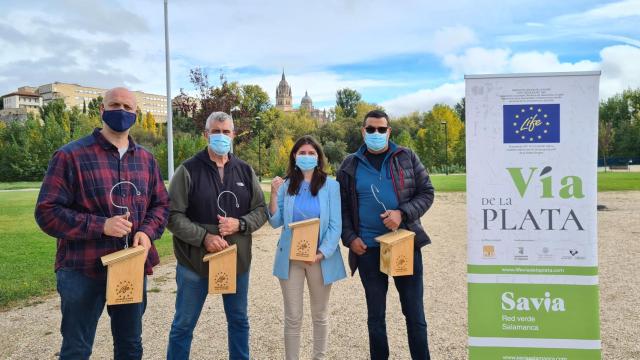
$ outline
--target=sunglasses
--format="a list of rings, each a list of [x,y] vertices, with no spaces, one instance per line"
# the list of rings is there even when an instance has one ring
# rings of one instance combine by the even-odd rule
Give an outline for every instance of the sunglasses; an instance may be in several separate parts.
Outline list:
[[[379,127],[367,126],[366,128],[365,126],[365,131],[370,134],[372,134],[376,132],[376,129],[378,133],[383,134],[387,132],[389,128],[390,127]]]

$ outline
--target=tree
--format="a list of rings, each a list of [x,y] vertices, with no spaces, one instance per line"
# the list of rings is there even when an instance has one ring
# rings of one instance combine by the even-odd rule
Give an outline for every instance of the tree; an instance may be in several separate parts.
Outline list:
[[[88,105],[88,112],[89,116],[99,116],[100,114],[100,105],[102,104],[103,98],[102,96],[98,96],[97,98],[91,99]]]
[[[199,93],[200,109],[194,117],[194,122],[199,133],[203,131],[206,119],[213,111],[222,111],[231,114],[231,110],[240,104],[241,94],[240,87],[236,82],[230,83],[225,79],[224,75],[220,75],[220,86],[214,87],[209,85],[208,76],[206,72],[200,68],[195,68],[190,71],[190,80],[194,87]],[[246,130],[241,128],[240,131]]]
[[[43,120],[50,116],[51,118],[56,119],[61,119],[64,112],[65,112],[66,106],[63,99],[54,99],[40,108],[40,116]]]
[[[343,141],[338,140],[336,141],[328,141],[323,144],[323,149],[328,162],[331,167],[332,173],[336,173],[340,165],[346,156],[347,154],[346,150],[347,146]]]
[[[357,91],[347,88],[336,91],[336,105],[337,111],[341,111],[345,117],[355,117],[357,112],[357,106],[361,99],[361,95]]]
[[[152,134],[156,134],[157,133],[157,129],[156,122],[155,118],[151,112],[147,112],[144,118],[143,124],[142,128],[146,130]]]
[[[465,101],[465,97],[463,97],[459,102],[455,104],[454,109],[455,111],[462,123],[465,123],[465,106],[466,108]]]
[[[405,130],[402,130],[399,134],[395,135],[395,137],[394,142],[398,144],[399,145],[409,148],[414,148],[414,142],[409,132]],[[393,136],[393,131],[392,134]]]
[[[607,157],[611,149],[612,141],[614,136],[614,132],[612,122],[600,121],[599,126],[598,142],[600,153],[602,154],[604,163],[605,171],[607,167]]]

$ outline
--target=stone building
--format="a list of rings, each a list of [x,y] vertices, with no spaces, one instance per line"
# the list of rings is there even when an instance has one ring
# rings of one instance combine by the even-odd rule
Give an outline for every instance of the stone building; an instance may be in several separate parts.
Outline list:
[[[286,79],[284,71],[283,71],[281,79],[276,89],[276,108],[285,112],[295,112],[305,109],[309,115],[321,123],[324,123],[328,121],[326,110],[314,109],[312,100],[307,91],[305,91],[305,95],[301,100],[299,110],[292,107],[292,90]]]
[[[31,87],[27,86],[21,87],[15,92],[2,96],[3,105],[4,109],[0,115],[9,118],[26,118],[26,112],[38,113],[42,106],[56,99],[62,99],[68,109],[75,106],[82,109],[85,104],[88,105],[91,100],[103,95],[107,89],[93,87],[89,87],[70,83],[54,82],[35,87]],[[167,118],[167,105],[166,96],[148,93],[140,91],[132,91],[136,99],[137,107],[145,114],[148,112],[153,115],[157,123],[165,123]]]

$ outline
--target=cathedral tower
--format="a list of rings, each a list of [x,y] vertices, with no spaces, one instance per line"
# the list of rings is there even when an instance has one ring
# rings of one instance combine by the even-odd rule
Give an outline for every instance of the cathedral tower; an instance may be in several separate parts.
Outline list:
[[[283,69],[282,77],[276,90],[276,108],[285,111],[292,111],[292,97],[291,88],[287,82],[285,78],[284,70]]]

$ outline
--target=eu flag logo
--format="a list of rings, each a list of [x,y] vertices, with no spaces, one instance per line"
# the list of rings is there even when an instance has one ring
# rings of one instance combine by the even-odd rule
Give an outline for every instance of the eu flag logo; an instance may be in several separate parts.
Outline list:
[[[524,105],[503,105],[503,137],[504,143],[560,143],[560,104],[526,104]]]

